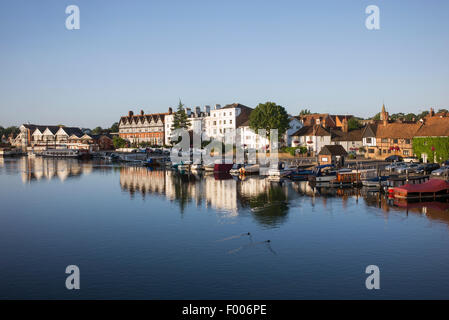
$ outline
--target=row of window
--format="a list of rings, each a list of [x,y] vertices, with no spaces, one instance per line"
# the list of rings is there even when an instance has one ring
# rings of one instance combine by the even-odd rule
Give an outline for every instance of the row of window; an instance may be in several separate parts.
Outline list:
[[[148,129],[120,129],[120,132],[123,133],[136,133],[143,132],[141,133],[148,132],[162,132],[163,130],[163,128],[150,128]]]
[[[399,139],[393,138],[392,139],[386,138],[382,138],[381,141],[381,143],[387,143],[391,142],[395,144],[397,144],[399,141]],[[365,138],[367,144],[371,144],[373,142],[373,138]],[[411,142],[411,140],[409,139],[401,139],[401,142],[404,142],[406,144],[410,144]]]

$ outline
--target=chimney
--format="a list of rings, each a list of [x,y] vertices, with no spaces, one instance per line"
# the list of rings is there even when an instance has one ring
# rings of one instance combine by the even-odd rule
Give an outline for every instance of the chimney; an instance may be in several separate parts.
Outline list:
[[[200,106],[196,106],[195,109],[195,113],[198,115],[196,116],[200,116],[201,112],[201,110]]]
[[[169,107],[168,109],[168,113],[171,114],[173,113],[173,111],[172,107]]]
[[[187,116],[190,116],[191,114],[191,108],[186,108],[186,112]]]
[[[434,110],[433,108],[430,108],[430,111],[429,116],[432,117],[435,115]]]
[[[346,133],[349,131],[348,122],[347,118],[345,117],[342,122],[342,131]]]
[[[133,116],[133,111],[129,111],[129,115],[128,113],[129,117],[131,117]]]
[[[144,114],[144,110],[141,110],[141,113],[140,113],[142,117]]]
[[[205,108],[205,112],[206,114],[210,114],[210,105],[206,105]]]
[[[217,110],[221,109],[221,105],[220,104],[216,104],[215,106],[215,110]]]

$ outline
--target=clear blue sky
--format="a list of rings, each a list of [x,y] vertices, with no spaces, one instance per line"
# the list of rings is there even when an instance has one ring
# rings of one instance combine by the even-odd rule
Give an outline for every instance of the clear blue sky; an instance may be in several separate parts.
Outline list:
[[[128,111],[165,112],[169,106],[176,106],[179,98],[188,106],[238,102],[253,107],[268,100],[278,102],[294,115],[306,107],[317,112],[346,113],[366,117],[378,113],[384,100],[389,112],[419,112],[431,106],[436,108],[449,107],[449,0],[382,0],[232,1],[153,1],[1,0],[0,8],[0,125],[6,126],[24,123],[61,124],[91,127],[99,125],[107,127]],[[65,7],[71,4],[79,5],[81,13],[81,30],[69,31],[65,29]],[[380,6],[381,30],[371,32],[365,28],[365,8],[372,4]]]

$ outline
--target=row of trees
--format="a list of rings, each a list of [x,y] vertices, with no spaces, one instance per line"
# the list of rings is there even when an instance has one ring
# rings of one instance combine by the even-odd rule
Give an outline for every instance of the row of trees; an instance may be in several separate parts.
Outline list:
[[[20,131],[18,127],[14,126],[9,127],[5,128],[4,129],[1,125],[0,128],[0,138],[4,136],[3,135],[7,137],[8,138],[10,134],[13,134],[13,136],[16,136]]]
[[[118,122],[114,122],[110,128],[103,128],[99,126],[95,128],[92,130],[92,134],[101,134],[114,133],[118,133],[119,131],[119,126]]]

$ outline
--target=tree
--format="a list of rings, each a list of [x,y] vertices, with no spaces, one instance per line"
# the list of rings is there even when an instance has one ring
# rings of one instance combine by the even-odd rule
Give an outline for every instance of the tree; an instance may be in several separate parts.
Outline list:
[[[103,131],[103,129],[99,126],[97,127],[96,128],[92,130],[92,134],[97,135],[97,134],[101,134]]]
[[[439,109],[438,112],[439,113],[448,113],[449,111],[447,109],[441,108],[443,109]]]
[[[127,143],[126,140],[125,140],[118,136],[114,136],[113,139],[113,145],[115,149],[122,148],[126,147]]]
[[[109,132],[115,133],[119,132],[119,126],[118,122],[114,122],[116,123],[113,123],[109,130]]]
[[[380,112],[378,113],[372,117],[372,120],[380,120],[380,114],[381,116]]]
[[[184,103],[183,105],[180,99],[179,101],[178,108],[176,112],[174,113],[174,117],[173,121],[172,130],[179,129],[187,129],[190,123],[190,122],[184,108]]]
[[[270,138],[270,129],[278,129],[278,138],[281,138],[286,131],[289,127],[289,117],[285,109],[273,102],[266,102],[265,104],[260,104],[251,112],[249,125],[252,130],[257,133],[259,129],[265,129],[269,138]],[[271,148],[271,138],[270,140],[270,150]]]
[[[348,120],[348,128],[349,130],[353,130],[361,128],[362,126],[358,119],[354,117],[353,117]]]
[[[302,109],[299,114],[299,116],[310,115],[311,113],[312,112],[308,109]]]

